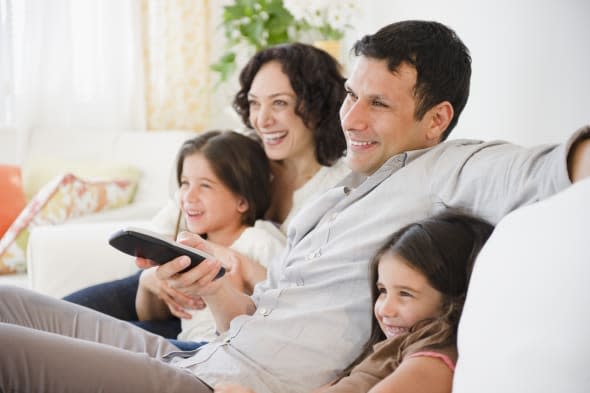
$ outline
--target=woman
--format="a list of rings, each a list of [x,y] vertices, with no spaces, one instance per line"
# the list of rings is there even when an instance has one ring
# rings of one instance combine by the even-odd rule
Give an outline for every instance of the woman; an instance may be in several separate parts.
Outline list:
[[[327,53],[309,45],[294,43],[267,48],[254,55],[240,73],[240,89],[234,98],[234,107],[247,127],[252,127],[262,142],[273,167],[271,204],[265,218],[280,225],[281,230],[286,233],[289,221],[302,206],[314,195],[334,186],[350,172],[341,159],[346,145],[340,126],[339,109],[345,97],[344,80],[337,62]],[[135,309],[135,298],[141,272],[130,277],[89,287],[68,295],[64,299],[96,310],[123,320],[139,321]],[[162,282],[160,288],[167,293],[161,293],[175,318],[158,320],[133,322],[145,329],[171,339],[176,338],[181,330],[180,318],[187,316],[177,310],[202,308],[204,304],[198,299],[191,299]],[[173,202],[155,217],[156,225],[161,231],[177,235],[178,230],[172,232],[180,213],[178,207]],[[181,223],[180,230],[187,227]]]
[[[328,54],[312,46],[297,43],[272,47],[256,54],[243,69],[240,75],[241,88],[234,98],[234,106],[245,125],[254,129],[263,142],[266,153],[273,163],[274,180],[271,206],[266,217],[280,224],[285,232],[289,221],[310,196],[333,186],[350,171],[340,159],[346,147],[346,143],[342,133],[338,112],[345,96],[344,81],[336,61]]]

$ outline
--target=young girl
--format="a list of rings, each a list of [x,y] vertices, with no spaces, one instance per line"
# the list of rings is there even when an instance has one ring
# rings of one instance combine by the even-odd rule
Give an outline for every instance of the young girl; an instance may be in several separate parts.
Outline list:
[[[404,227],[396,232],[377,253],[371,263],[371,274],[375,284],[373,288],[374,314],[372,335],[363,352],[351,366],[343,372],[344,376],[335,382],[316,390],[323,393],[400,392],[451,392],[453,373],[457,358],[456,337],[458,325],[474,260],[479,251],[493,230],[492,226],[481,220],[469,216],[453,213],[444,213]],[[218,393],[243,393],[252,391],[233,384],[220,384],[214,391]]]
[[[210,131],[185,142],[179,152],[177,162],[177,178],[179,186],[179,204],[187,230],[205,237],[211,242],[231,248],[249,256],[253,261],[267,262],[284,247],[284,237],[273,224],[261,220],[270,203],[270,172],[269,163],[261,144],[248,137],[234,132]],[[168,318],[171,312],[185,316],[179,338],[192,341],[209,341],[215,337],[215,328],[212,316],[208,309],[198,310],[186,310],[180,305],[168,306],[161,297],[170,296],[176,290],[166,286],[166,280],[157,280],[158,267],[145,270],[140,278],[136,301],[136,309],[139,320],[148,320]],[[249,290],[254,283],[266,278],[266,269],[261,265],[253,262],[250,266],[230,267],[227,277],[241,290]],[[168,304],[175,304],[170,299]]]

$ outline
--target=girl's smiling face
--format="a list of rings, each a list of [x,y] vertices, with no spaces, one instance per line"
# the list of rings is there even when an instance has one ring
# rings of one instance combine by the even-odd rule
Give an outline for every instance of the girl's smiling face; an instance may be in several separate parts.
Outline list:
[[[242,222],[242,214],[248,210],[248,205],[244,198],[236,195],[220,180],[212,169],[207,159],[199,152],[185,156],[180,181],[180,200],[181,208],[184,214],[189,231],[199,234],[207,234],[209,240],[224,245],[231,245],[244,226]]]
[[[379,295],[374,307],[375,315],[381,329],[388,338],[405,332],[417,322],[429,318],[437,317],[441,310],[443,299],[442,294],[431,286],[424,275],[411,267],[410,263],[403,258],[390,252],[386,252],[379,259],[377,287]]]

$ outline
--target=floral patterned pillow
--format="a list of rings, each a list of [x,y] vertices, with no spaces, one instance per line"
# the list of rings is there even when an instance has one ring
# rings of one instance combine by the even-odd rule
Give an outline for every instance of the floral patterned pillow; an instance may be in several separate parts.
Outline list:
[[[57,176],[39,191],[26,206],[8,229],[0,241],[0,274],[20,273],[26,271],[26,247],[30,230],[36,226],[60,224],[71,218],[123,206],[131,202],[136,189],[136,183],[128,180],[98,181],[91,181],[83,180],[71,174]]]

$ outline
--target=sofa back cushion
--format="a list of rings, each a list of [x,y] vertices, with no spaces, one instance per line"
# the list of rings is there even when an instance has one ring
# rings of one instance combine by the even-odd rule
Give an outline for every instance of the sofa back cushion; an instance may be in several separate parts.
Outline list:
[[[131,166],[137,170],[139,174],[138,186],[133,203],[151,203],[157,206],[163,206],[172,194],[175,183],[173,178],[176,155],[181,145],[184,141],[198,134],[190,130],[132,131],[95,130],[91,132],[87,131],[76,133],[69,130],[35,129],[31,136],[26,161],[35,160],[35,157],[59,157],[59,160],[78,163],[80,167],[84,167],[84,162],[103,166],[106,168]],[[86,172],[79,172],[80,176],[87,178],[92,177]],[[70,168],[67,172],[77,173]]]
[[[458,335],[459,358],[452,391],[457,393],[478,392],[488,393],[555,392],[590,393],[590,381],[588,369],[590,362],[590,311],[590,241],[588,226],[590,222],[590,179],[586,179],[543,201],[515,211],[502,219],[477,259],[471,280]]]

